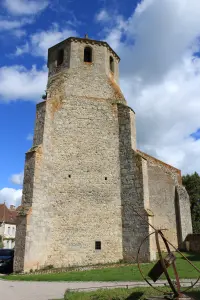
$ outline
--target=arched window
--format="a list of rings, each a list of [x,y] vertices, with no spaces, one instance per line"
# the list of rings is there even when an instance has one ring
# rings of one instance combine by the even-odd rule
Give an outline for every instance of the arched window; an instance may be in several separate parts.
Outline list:
[[[90,47],[85,47],[84,52],[84,62],[92,62],[92,48]]]
[[[114,60],[112,56],[110,56],[110,69],[114,74]]]
[[[63,63],[64,59],[64,51],[65,50],[61,49],[58,51],[57,58],[57,66],[61,65]]]

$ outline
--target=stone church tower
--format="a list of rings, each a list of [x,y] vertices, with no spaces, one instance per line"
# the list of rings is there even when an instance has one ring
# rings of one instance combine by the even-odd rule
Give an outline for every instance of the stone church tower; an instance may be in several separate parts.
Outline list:
[[[135,113],[127,104],[119,86],[119,57],[106,42],[73,37],[65,40],[49,49],[48,54],[48,63],[49,73],[47,89],[47,98],[37,105],[36,119],[33,146],[26,154],[22,206],[18,219],[15,252],[15,271],[27,271],[41,268],[47,265],[52,265],[56,267],[114,262],[124,259],[130,261],[135,259],[138,246],[144,236],[148,235],[151,231],[148,225],[137,216],[134,210],[140,212],[146,220],[158,227],[164,227],[168,229],[168,237],[177,245],[182,245],[187,234],[192,232],[189,202],[187,194],[181,183],[180,171],[136,149],[136,139]],[[153,240],[149,239],[143,252],[143,260],[147,261],[155,257],[155,246]]]

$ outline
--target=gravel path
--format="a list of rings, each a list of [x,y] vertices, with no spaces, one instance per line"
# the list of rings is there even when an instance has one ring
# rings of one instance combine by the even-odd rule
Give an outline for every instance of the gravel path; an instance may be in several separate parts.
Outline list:
[[[130,287],[146,286],[144,282],[32,282],[12,281],[0,280],[0,299],[5,300],[46,300],[59,299],[63,299],[64,294],[67,289],[84,290],[93,290],[101,288],[127,287],[132,288]],[[183,285],[188,285],[192,280],[180,280],[183,282],[188,282]],[[164,285],[165,281],[158,281],[158,285]]]

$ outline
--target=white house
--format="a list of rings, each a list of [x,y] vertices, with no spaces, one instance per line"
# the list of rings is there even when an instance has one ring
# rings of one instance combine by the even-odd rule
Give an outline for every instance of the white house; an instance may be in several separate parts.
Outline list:
[[[11,205],[9,210],[5,204],[0,204],[0,237],[3,243],[4,247],[5,248],[10,249],[14,248],[15,244],[16,224],[17,211],[16,211],[15,207]]]

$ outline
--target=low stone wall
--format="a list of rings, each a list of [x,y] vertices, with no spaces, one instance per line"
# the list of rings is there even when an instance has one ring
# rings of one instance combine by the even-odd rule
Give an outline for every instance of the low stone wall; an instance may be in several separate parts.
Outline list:
[[[200,253],[200,234],[190,234],[186,237],[185,242],[185,246],[187,251],[190,251]]]

